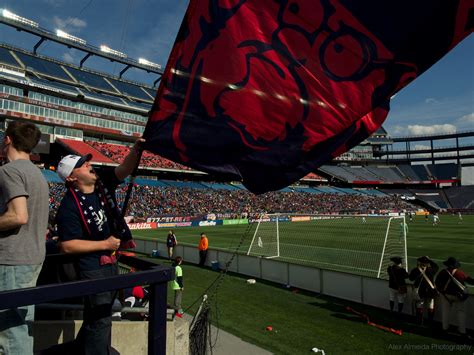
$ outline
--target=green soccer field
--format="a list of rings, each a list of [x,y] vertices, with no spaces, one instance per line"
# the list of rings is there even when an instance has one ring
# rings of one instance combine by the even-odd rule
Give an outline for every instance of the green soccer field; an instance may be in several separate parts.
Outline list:
[[[367,217],[365,224],[361,217],[355,218],[343,218],[305,222],[279,222],[279,258],[275,259],[333,270],[376,277],[379,267],[389,218],[377,218]],[[474,276],[474,216],[463,216],[462,222],[455,216],[442,215],[440,225],[433,226],[431,218],[426,222],[424,217],[418,216],[411,222],[407,221],[408,225],[407,242],[408,268],[414,268],[418,256],[427,255],[433,259],[443,268],[442,262],[452,255],[461,261],[463,270]],[[191,228],[187,227],[174,229],[179,244],[198,245],[200,232],[205,232],[209,239],[209,247],[227,250],[235,250],[243,237],[239,251],[246,254],[249,249],[257,224]],[[262,256],[277,256],[276,223],[261,223],[251,250],[251,255]],[[384,277],[384,271],[390,256],[397,255],[403,256],[403,241],[399,219],[393,219],[390,225],[381,276]],[[133,235],[137,236],[165,241],[168,229],[136,230]]]

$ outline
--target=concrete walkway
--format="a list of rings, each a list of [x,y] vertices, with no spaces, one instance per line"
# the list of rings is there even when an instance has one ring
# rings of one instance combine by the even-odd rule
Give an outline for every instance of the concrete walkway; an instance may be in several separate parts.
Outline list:
[[[215,326],[211,326],[211,331],[212,341],[215,346],[213,349],[213,355],[271,355],[272,353],[257,346],[246,342],[243,340],[221,329],[216,328]],[[183,318],[191,324],[192,316],[185,314]],[[216,334],[217,336],[217,343],[216,340]]]

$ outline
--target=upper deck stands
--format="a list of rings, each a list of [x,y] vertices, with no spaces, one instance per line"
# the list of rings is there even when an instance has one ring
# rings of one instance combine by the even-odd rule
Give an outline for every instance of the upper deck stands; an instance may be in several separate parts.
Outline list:
[[[453,187],[446,190],[446,195],[452,207],[458,209],[474,209],[474,186],[463,186],[459,187]]]
[[[59,64],[52,62],[30,55],[25,54],[21,52],[15,52],[15,54],[21,61],[25,66],[25,70],[32,70],[40,74],[55,78],[61,80],[73,82],[71,78],[63,69]]]
[[[11,54],[9,50],[5,48],[1,47],[0,48],[0,63],[7,64],[16,67],[20,68],[21,67],[19,64]]]
[[[100,90],[104,90],[113,93],[117,93],[115,89],[108,83],[106,81],[103,77],[97,74],[92,73],[81,70],[71,67],[67,67],[68,72],[80,83],[82,83],[86,85]]]
[[[151,96],[144,92],[140,86],[134,85],[130,83],[120,81],[113,79],[108,79],[119,91],[125,95],[144,100],[152,102],[154,100],[154,96]]]
[[[432,165],[434,164],[427,165],[427,167],[431,173],[432,177],[436,179],[441,180],[458,179],[459,171],[459,165],[458,165],[454,163],[450,163],[448,164],[438,164]]]

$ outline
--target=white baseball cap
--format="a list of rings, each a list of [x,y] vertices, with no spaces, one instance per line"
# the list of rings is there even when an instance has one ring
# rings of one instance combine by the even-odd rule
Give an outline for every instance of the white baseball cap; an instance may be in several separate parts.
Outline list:
[[[63,158],[59,163],[57,169],[57,173],[64,182],[68,176],[69,177],[73,170],[82,166],[86,161],[90,161],[92,158],[92,154],[87,154],[83,156],[73,155],[68,155]]]

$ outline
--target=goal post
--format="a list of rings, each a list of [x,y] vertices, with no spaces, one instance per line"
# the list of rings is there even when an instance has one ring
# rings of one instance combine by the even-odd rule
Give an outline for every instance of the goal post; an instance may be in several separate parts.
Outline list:
[[[377,279],[382,277],[388,278],[387,268],[390,264],[390,259],[395,256],[399,256],[403,258],[406,271],[408,272],[407,251],[407,240],[408,226],[406,222],[405,216],[400,216],[396,217],[390,217],[388,221],[385,235],[384,242],[377,275]],[[393,234],[393,230],[398,230],[398,240],[395,232]]]
[[[380,278],[388,278],[386,270],[392,257],[397,256],[404,258],[405,266],[407,259],[406,223],[404,216],[372,215],[289,214],[281,213],[279,214],[263,214],[250,221],[252,225],[250,234],[252,238],[246,250],[246,255],[267,258],[276,258],[293,263],[311,266],[324,269]]]
[[[251,255],[263,257],[268,259],[280,257],[280,242],[279,237],[280,233],[279,226],[279,219],[278,215],[270,215],[262,214],[258,220],[253,237],[247,252],[247,255]]]

